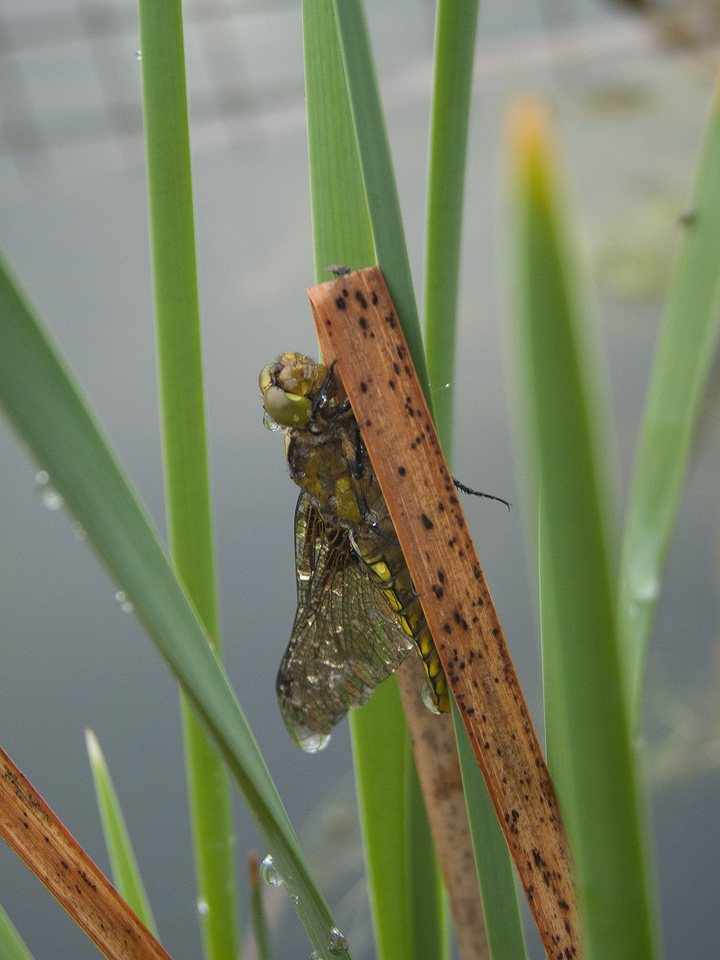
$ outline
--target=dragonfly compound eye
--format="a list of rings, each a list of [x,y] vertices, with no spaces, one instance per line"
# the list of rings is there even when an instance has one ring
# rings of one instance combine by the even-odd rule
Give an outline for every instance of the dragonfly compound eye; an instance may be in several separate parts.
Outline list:
[[[269,364],[264,367],[261,371],[258,380],[261,391],[264,394],[270,385],[274,383],[273,367],[277,365]]]
[[[279,386],[271,385],[264,390],[263,399],[265,411],[272,419],[282,427],[290,428],[305,427],[311,419],[312,411],[312,401],[307,397],[283,391]]]

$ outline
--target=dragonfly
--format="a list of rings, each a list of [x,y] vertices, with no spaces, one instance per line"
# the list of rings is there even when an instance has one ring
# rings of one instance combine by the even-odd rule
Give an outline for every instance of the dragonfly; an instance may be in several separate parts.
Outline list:
[[[261,370],[259,382],[263,397],[265,426],[285,432],[286,455],[291,477],[301,489],[295,512],[295,554],[297,585],[297,609],[291,637],[279,669],[276,686],[279,705],[286,726],[295,743],[308,752],[317,752],[328,744],[332,730],[351,708],[365,704],[378,684],[391,675],[415,647],[424,665],[426,681],[422,696],[427,706],[437,714],[450,711],[448,684],[360,430],[336,371],[297,353],[287,352]]]

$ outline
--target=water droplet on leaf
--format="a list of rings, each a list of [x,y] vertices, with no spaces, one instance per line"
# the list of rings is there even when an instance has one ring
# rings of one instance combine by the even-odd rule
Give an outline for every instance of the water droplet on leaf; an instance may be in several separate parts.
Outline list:
[[[62,496],[52,485],[47,471],[42,470],[37,472],[35,478],[36,490],[40,498],[43,505],[47,510],[54,511],[61,509],[64,505],[64,500]]]
[[[340,956],[348,950],[348,941],[338,928],[334,927],[330,932],[329,951],[334,956]]]
[[[269,886],[279,887],[284,884],[284,880],[280,872],[275,865],[272,857],[269,853],[264,859],[260,867],[260,876]]]
[[[115,592],[115,599],[123,613],[132,613],[134,610],[134,605],[131,600],[129,600],[126,593],[122,589]]]
[[[438,715],[442,712],[439,708],[434,697],[434,695],[427,682],[423,685],[422,694],[422,699],[425,706],[431,712]]]

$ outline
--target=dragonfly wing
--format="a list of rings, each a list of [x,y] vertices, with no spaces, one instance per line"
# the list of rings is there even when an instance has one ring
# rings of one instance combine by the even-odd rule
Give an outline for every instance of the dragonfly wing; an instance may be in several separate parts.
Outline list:
[[[286,725],[299,745],[318,735],[326,736],[350,708],[363,704],[377,685],[395,671],[412,647],[412,642],[395,619],[370,576],[367,568],[352,547],[348,532],[340,527],[327,528],[308,496],[302,492],[297,505],[295,523],[298,607],[290,642],[281,664],[277,680],[278,699]]]

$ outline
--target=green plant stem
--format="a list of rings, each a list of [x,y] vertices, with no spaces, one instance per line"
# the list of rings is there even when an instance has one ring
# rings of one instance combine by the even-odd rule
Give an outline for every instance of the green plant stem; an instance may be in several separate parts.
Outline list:
[[[424,393],[431,412],[433,407],[415,297],[390,150],[363,6],[361,0],[335,0],[335,9],[350,106],[352,113],[358,154],[377,259],[398,315]]]
[[[351,721],[353,756],[377,955],[382,960],[414,960],[414,935],[409,888],[412,882],[408,874],[408,854],[405,829],[405,751],[410,748],[405,738],[405,722],[394,677],[380,685],[367,705],[353,715]]]
[[[316,279],[320,282],[331,279],[325,267],[338,264],[357,270],[375,263],[375,253],[362,176],[358,160],[352,116],[348,99],[332,0],[303,0],[303,33],[310,182]]]
[[[176,0],[140,0],[140,27],[149,206],[169,540],[173,562],[213,643],[218,647],[219,635],[205,431],[193,208],[181,4]],[[187,704],[182,706],[190,803],[194,833],[198,897],[207,960],[235,960],[238,953],[238,924],[230,796],[226,771],[207,735]]]
[[[451,462],[458,290],[466,160],[474,52],[479,0],[438,0],[436,18],[433,95],[431,119],[424,290],[424,328],[430,386],[435,405],[435,421],[447,461]]]
[[[450,960],[450,920],[442,877],[434,850],[433,842],[409,732],[406,728],[403,779],[405,786],[404,831],[406,843],[406,867],[408,878],[407,888],[409,900],[408,914],[413,942],[413,960]]]
[[[512,862],[489,795],[456,706],[453,703],[453,717],[464,789],[468,808],[468,815],[482,900],[488,946],[492,960],[524,960],[527,954]]]

